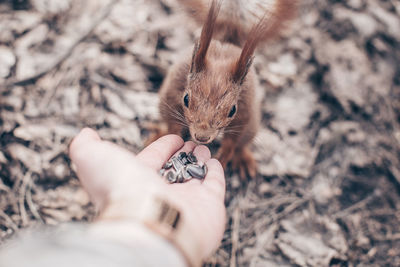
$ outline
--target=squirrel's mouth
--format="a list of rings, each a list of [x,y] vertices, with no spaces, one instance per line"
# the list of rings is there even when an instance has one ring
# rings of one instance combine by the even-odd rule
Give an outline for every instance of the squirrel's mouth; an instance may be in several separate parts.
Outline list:
[[[193,141],[199,144],[203,144],[203,145],[211,143],[218,135],[219,131],[216,131],[211,134],[205,134],[197,132],[195,132],[191,133],[191,138],[192,136]]]
[[[210,142],[210,137],[206,137],[198,136],[195,135],[195,141],[202,144],[206,144]]]

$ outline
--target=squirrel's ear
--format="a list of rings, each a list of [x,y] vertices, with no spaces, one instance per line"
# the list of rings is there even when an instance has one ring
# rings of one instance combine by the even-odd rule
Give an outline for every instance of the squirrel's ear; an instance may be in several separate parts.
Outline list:
[[[221,1],[217,0],[213,0],[210,7],[207,17],[202,29],[201,35],[199,41],[195,45],[193,53],[191,66],[190,73],[202,71],[205,67],[206,63],[206,56],[212,37],[215,26],[216,21],[221,5]]]
[[[192,60],[190,68],[190,74],[194,74],[193,73],[198,71],[194,70],[199,68],[197,67],[199,66],[195,67],[195,57],[198,52],[199,48],[199,41],[197,41],[194,46],[192,57]]]
[[[240,85],[242,85],[247,74],[252,64],[254,57],[255,56],[250,56],[246,61],[242,61],[238,60],[235,65],[234,70],[233,77],[232,77],[234,82]]]
[[[267,18],[269,14],[267,12],[260,20],[258,23],[253,26],[247,36],[246,42],[244,44],[239,58],[236,62],[233,68],[232,78],[235,83],[242,84],[248,72],[253,60],[253,55],[256,48],[260,41],[264,38],[265,34],[271,27],[270,23],[270,19]]]

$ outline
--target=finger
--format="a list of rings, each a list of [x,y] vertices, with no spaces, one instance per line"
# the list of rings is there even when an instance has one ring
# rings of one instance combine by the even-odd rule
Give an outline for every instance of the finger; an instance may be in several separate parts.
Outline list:
[[[148,146],[139,153],[136,158],[143,163],[153,169],[158,170],[162,167],[165,162],[178,150],[184,145],[183,139],[176,135],[167,135],[160,138]]]
[[[206,162],[206,163],[208,170],[207,174],[203,183],[203,186],[210,190],[214,192],[216,196],[222,198],[220,199],[224,199],[225,195],[226,188],[225,187],[225,178],[223,169],[219,161],[215,159],[211,159]]]
[[[98,134],[94,130],[87,128],[83,128],[80,132],[72,141],[69,148],[69,155],[75,167],[77,175],[81,183],[90,196],[95,205],[99,207],[104,206],[107,196],[113,187],[113,181],[115,184],[115,179],[111,179],[114,175],[118,175],[118,171],[123,171],[122,167],[117,165],[120,164],[130,166],[135,159],[133,154],[113,144],[101,140]]]
[[[77,175],[81,183],[97,207],[103,208],[110,199],[111,196],[115,197],[119,197],[124,194],[128,195],[142,193],[150,188],[155,188],[163,185],[156,171],[143,165],[143,163],[137,160],[134,154],[127,150],[112,143],[91,138],[84,138],[78,137],[77,142],[72,144],[70,152],[71,159],[75,166]]]
[[[199,163],[204,163],[208,161],[211,157],[211,155],[210,151],[206,146],[202,145],[198,146],[196,146],[193,151],[193,153],[196,157]]]
[[[180,153],[183,152],[190,153],[188,152],[193,152],[193,151],[196,146],[196,144],[192,141],[187,141],[181,149],[174,154],[174,156],[176,156]]]
[[[99,141],[101,140],[98,134],[93,130],[89,128],[83,128],[76,137],[74,137],[69,146],[69,151],[70,157],[74,157],[72,156],[79,152],[80,148],[81,148],[89,142],[95,141]]]

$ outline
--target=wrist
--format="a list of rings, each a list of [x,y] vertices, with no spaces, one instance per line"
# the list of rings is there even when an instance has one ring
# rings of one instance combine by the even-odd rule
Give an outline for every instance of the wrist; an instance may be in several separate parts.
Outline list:
[[[200,266],[202,261],[202,254],[200,242],[196,236],[196,231],[183,212],[164,198],[160,192],[151,192],[140,197],[140,202],[136,197],[135,199],[115,200],[111,201],[111,204],[107,205],[99,217],[98,223],[112,223],[123,222],[127,223],[138,224],[155,234],[159,237],[173,245],[180,253],[185,260],[188,266]],[[123,239],[128,237],[116,230]]]

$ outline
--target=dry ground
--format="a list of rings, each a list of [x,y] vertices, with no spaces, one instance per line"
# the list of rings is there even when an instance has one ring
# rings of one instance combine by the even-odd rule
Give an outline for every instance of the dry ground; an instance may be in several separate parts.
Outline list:
[[[221,247],[206,265],[215,266],[400,266],[400,2],[396,0],[304,0],[298,20],[282,39],[261,49],[257,55],[255,65],[263,92],[263,124],[253,147],[259,164],[259,176],[255,179],[244,183],[228,170],[226,203],[229,219]],[[140,150],[147,135],[145,123],[158,121],[157,91],[168,68],[183,48],[191,47],[199,31],[174,0],[90,0],[86,1],[2,0],[0,4],[0,240],[5,240],[20,229],[35,224],[57,224],[61,222],[89,220],[93,217],[93,209],[70,167],[66,149],[71,138],[84,126],[94,127],[103,138],[120,144],[135,152]]]

